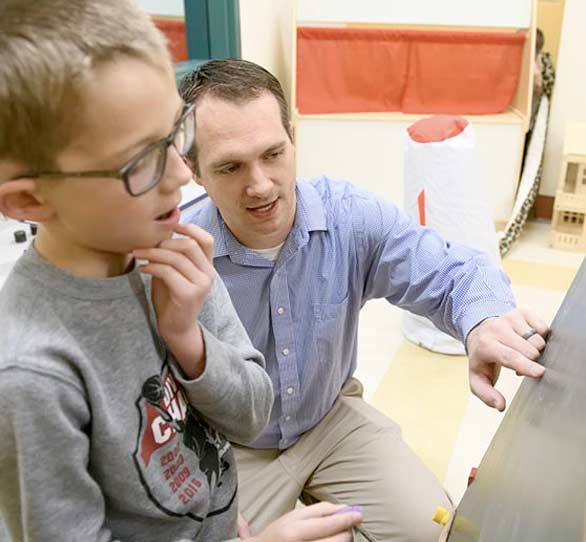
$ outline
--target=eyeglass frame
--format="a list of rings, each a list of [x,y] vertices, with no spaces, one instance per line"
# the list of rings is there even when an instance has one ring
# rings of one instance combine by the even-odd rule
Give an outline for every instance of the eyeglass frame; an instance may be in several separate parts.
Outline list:
[[[133,197],[138,197],[148,192],[157,186],[160,182],[164,174],[166,166],[168,148],[173,145],[182,159],[188,154],[184,154],[174,146],[174,140],[180,127],[188,117],[190,115],[194,115],[193,124],[193,132],[192,137],[195,138],[195,104],[184,104],[184,109],[169,135],[150,144],[127,161],[121,168],[113,170],[95,170],[76,172],[42,172],[23,174],[11,179],[11,181],[27,178],[37,179],[46,178],[54,179],[73,178],[95,178],[100,177],[115,178],[123,181],[127,193]],[[163,147],[165,152],[162,155],[163,162],[158,179],[154,180],[144,189],[137,193],[133,193],[130,186],[129,173],[136,164],[152,151],[159,147]]]

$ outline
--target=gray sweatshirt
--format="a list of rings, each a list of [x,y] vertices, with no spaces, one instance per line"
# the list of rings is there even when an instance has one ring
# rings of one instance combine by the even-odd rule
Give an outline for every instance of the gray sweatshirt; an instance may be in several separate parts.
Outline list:
[[[150,295],[150,281],[135,271],[111,279],[89,279],[76,277],[47,263],[32,247],[20,258],[0,293],[0,512],[14,541],[136,542],[221,541],[236,537],[237,499],[236,465],[228,439],[245,444],[255,438],[266,425],[272,404],[272,389],[261,354],[253,348],[218,276],[199,318],[203,332],[208,364],[199,379],[187,382],[158,337]]]

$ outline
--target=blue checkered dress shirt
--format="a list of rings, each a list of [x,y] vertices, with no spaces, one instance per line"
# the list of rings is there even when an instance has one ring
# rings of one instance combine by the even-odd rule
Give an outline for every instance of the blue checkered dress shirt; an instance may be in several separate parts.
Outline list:
[[[227,228],[214,204],[210,200],[186,219],[207,229],[215,238],[214,266],[225,282],[237,311],[255,347],[264,353],[275,392],[275,402],[268,427],[252,446],[260,448],[289,448],[306,431],[319,422],[331,408],[345,382],[353,375],[356,366],[359,311],[369,299],[382,298],[414,313],[427,316],[441,329],[462,340],[474,326],[487,317],[500,315],[515,307],[508,278],[480,252],[445,241],[431,229],[421,227],[390,203],[347,182],[330,180],[326,177],[310,181],[297,181],[297,205],[295,223],[276,261],[272,262],[241,245]]]

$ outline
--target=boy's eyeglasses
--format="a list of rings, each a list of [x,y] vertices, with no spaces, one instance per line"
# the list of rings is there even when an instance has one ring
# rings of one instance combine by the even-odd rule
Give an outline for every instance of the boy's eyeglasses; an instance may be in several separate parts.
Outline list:
[[[20,175],[12,180],[27,178],[88,178],[105,177],[121,179],[124,183],[127,192],[134,197],[142,195],[156,186],[160,181],[165,170],[169,145],[173,145],[183,159],[193,146],[195,133],[195,116],[194,103],[189,106],[186,106],[181,116],[168,136],[151,144],[137,154],[118,170],[101,170],[77,172],[42,172]]]

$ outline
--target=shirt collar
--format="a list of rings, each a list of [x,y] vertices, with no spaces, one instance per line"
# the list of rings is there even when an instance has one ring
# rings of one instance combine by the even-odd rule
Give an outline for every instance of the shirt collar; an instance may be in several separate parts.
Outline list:
[[[326,211],[320,195],[314,186],[308,181],[298,180],[296,184],[296,194],[297,206],[295,220],[292,230],[285,243],[284,249],[293,242],[298,248],[304,239],[308,239],[310,231],[328,231]],[[260,263],[256,260],[268,261],[259,257],[252,251],[241,245],[227,227],[218,209],[209,197],[206,202],[197,211],[197,223],[214,237],[214,258],[229,256],[248,263]]]
[[[297,201],[297,209],[295,223],[294,227],[297,227],[308,232],[313,231],[327,231],[328,229],[326,213],[322,199],[314,186],[310,182],[302,180],[298,180],[296,185]]]

